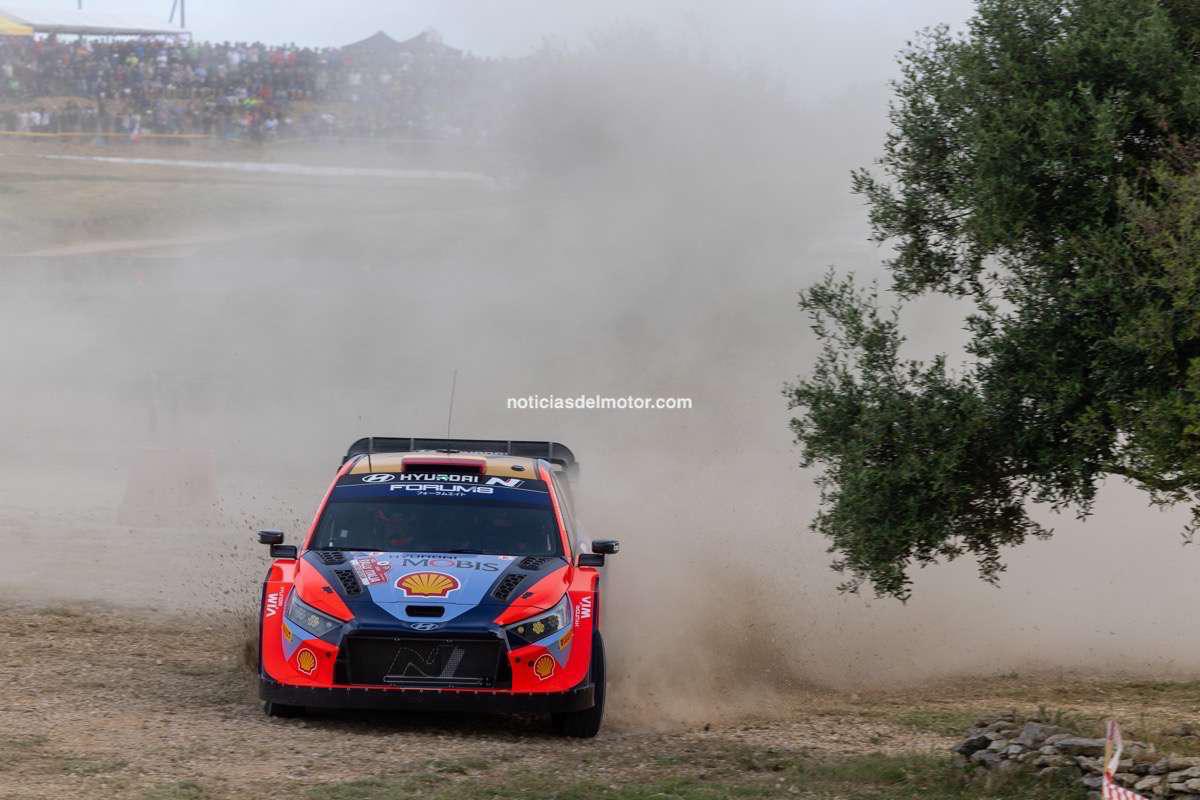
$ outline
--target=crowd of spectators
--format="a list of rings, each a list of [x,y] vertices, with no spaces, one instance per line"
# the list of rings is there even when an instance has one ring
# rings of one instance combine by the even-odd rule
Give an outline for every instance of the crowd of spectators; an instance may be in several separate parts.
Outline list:
[[[398,48],[382,56],[342,49],[235,43],[201,43],[171,38],[116,39],[0,36],[0,128],[11,131],[112,133],[136,137],[143,134],[183,134],[256,139],[286,136],[385,136],[419,138],[446,138],[470,134],[454,99],[463,92],[478,62],[432,39],[417,39],[428,46],[408,53]]]

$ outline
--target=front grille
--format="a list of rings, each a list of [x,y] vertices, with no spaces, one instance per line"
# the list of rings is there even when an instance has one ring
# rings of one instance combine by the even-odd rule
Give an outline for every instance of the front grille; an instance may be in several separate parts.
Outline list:
[[[353,570],[343,570],[334,570],[335,577],[337,577],[347,595],[354,596],[361,594],[362,590],[362,586]]]
[[[523,574],[510,574],[503,577],[499,582],[493,593],[494,597],[502,601],[507,600],[515,590],[527,577]]]
[[[354,635],[344,641],[335,668],[335,679],[338,683],[347,684],[426,688],[453,688],[457,687],[494,688],[511,681],[506,670],[501,671],[502,649],[500,640],[493,636],[477,638],[395,637],[372,635]]]
[[[519,569],[530,571],[539,571],[545,563],[552,559],[549,557],[526,556],[519,564]]]
[[[318,556],[325,565],[334,565],[344,563],[345,559],[344,554],[339,551],[318,551]]]

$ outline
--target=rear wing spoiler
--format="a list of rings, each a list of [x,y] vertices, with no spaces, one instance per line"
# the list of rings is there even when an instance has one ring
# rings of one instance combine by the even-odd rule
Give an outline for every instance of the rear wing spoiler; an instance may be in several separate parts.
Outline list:
[[[343,459],[343,463],[356,456],[377,453],[394,453],[420,451],[437,451],[451,453],[476,452],[543,459],[561,468],[572,476],[578,471],[578,464],[571,450],[562,443],[548,441],[484,440],[439,438],[389,437],[365,437],[357,440],[349,448]]]

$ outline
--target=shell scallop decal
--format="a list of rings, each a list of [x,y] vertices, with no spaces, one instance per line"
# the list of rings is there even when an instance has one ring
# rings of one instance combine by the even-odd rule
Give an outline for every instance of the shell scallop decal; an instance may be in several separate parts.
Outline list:
[[[437,572],[417,572],[401,576],[395,583],[396,587],[403,590],[408,597],[445,597],[451,592],[461,587],[458,579],[448,574]]]

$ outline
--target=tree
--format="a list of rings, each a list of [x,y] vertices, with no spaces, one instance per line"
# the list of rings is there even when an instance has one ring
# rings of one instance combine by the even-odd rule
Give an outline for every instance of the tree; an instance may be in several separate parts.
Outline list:
[[[875,239],[895,244],[887,267],[898,308],[884,312],[875,293],[832,274],[800,295],[822,348],[814,369],[785,389],[804,466],[819,466],[822,507],[811,527],[828,538],[849,591],[869,582],[879,595],[908,597],[913,566],[971,555],[989,582],[1002,572],[1001,548],[1051,534],[1027,516],[1030,501],[1089,514],[1102,478],[1119,475],[1145,489],[1154,504],[1188,504],[1200,524],[1200,178],[1195,171],[1200,135],[1200,14],[1191,0],[981,0],[965,32],[954,36],[944,27],[926,31],[903,53],[879,174],[860,169],[852,185],[867,200]],[[900,313],[904,302],[927,291],[970,300],[965,367],[950,371],[945,355],[924,363],[903,358]]]

